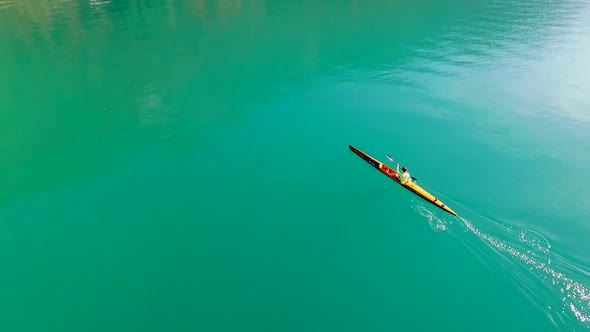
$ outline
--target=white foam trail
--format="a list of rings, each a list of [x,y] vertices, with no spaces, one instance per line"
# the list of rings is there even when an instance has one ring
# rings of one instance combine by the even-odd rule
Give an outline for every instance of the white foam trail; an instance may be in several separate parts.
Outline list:
[[[512,261],[521,262],[542,281],[550,281],[551,288],[561,297],[562,313],[571,312],[577,320],[590,328],[590,286],[581,283],[556,270],[551,266],[552,260],[550,250],[552,245],[540,234],[531,230],[515,230],[511,227],[507,227],[501,223],[481,215],[456,202],[445,196],[445,199],[457,205],[461,205],[463,210],[467,210],[475,215],[484,219],[492,226],[505,232],[519,242],[524,244],[532,249],[519,248],[515,245],[511,245],[478,229],[468,220],[459,216],[460,224],[464,231],[473,233],[495,251],[506,256]],[[414,204],[414,209],[428,220],[431,227],[436,231],[446,231],[452,223],[451,219],[443,220],[431,211],[431,207],[427,207],[420,201],[418,204]],[[546,305],[550,310],[554,305],[554,301]],[[539,290],[526,287],[537,294]],[[522,283],[522,276],[516,276]]]
[[[498,252],[507,254],[511,257],[525,264],[531,270],[541,274],[542,279],[549,277],[551,281],[551,285],[558,289],[560,294],[562,294],[562,305],[564,310],[569,310],[576,318],[579,321],[586,324],[590,324],[590,287],[580,283],[568,277],[563,273],[557,271],[550,267],[551,261],[549,254],[550,245],[543,246],[538,237],[527,238],[527,232],[523,231],[518,235],[521,241],[533,246],[539,252],[546,254],[546,262],[544,262],[534,256],[534,252],[524,252],[494,237],[482,232],[466,219],[458,217],[468,229]]]

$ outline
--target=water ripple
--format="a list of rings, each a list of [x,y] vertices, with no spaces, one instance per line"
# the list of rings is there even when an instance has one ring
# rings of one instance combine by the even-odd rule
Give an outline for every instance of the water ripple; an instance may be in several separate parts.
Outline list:
[[[541,234],[532,230],[520,230],[506,229],[505,235],[516,235],[518,242],[510,243],[482,231],[465,218],[460,218],[466,228],[482,240],[490,247],[500,254],[505,255],[513,260],[521,263],[538,278],[544,281],[548,281],[554,290],[560,294],[560,301],[564,315],[568,310],[580,323],[590,323],[590,286],[579,281],[552,267],[553,262],[550,251],[551,246],[548,240]],[[540,296],[538,287],[527,275],[517,271],[512,271],[515,277],[527,290],[531,296]],[[547,308],[552,308],[554,301],[545,298]],[[523,245],[518,247],[517,243]]]
[[[421,41],[414,50],[410,61],[406,64],[405,69],[411,72],[424,73],[437,76],[448,77],[460,75],[467,68],[474,66],[487,66],[500,67],[511,66],[512,59],[525,59],[529,62],[539,61],[551,55],[549,50],[566,45],[572,48],[579,44],[562,37],[566,35],[572,35],[572,27],[586,17],[585,4],[577,2],[566,2],[551,5],[552,11],[540,11],[536,8],[547,8],[530,1],[520,2],[496,1],[487,5],[487,10],[475,18],[471,17],[454,25],[443,27],[435,38],[429,38]],[[515,69],[521,65],[514,65]]]
[[[486,230],[477,227],[468,218],[458,217],[460,230],[459,238],[475,256],[486,262],[490,260],[490,256],[482,251],[482,247],[475,243],[470,242],[466,234],[474,234],[499,256],[492,257],[495,263],[504,268],[520,286],[521,291],[525,297],[538,306],[545,309],[555,325],[559,321],[561,325],[571,327],[567,319],[574,319],[583,324],[586,328],[590,328],[590,284],[579,280],[590,276],[590,271],[583,268],[583,263],[576,264],[556,253],[552,252],[552,246],[548,238],[538,231],[515,226],[486,217],[457,202],[441,193],[436,194],[485,222]],[[430,226],[435,232],[456,230],[457,224],[453,223],[456,218],[441,217],[440,213],[421,201],[414,200],[413,209],[427,219]],[[539,282],[546,284],[546,288],[539,287]]]

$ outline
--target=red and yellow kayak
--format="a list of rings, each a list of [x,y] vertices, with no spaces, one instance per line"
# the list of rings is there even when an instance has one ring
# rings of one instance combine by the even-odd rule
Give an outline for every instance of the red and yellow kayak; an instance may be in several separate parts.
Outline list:
[[[411,181],[402,185],[398,177],[398,172],[381,162],[358,149],[350,145],[349,146],[350,150],[376,168],[381,172],[389,177],[404,187],[425,200],[454,215],[457,216],[457,213],[447,206],[437,198],[415,183]]]

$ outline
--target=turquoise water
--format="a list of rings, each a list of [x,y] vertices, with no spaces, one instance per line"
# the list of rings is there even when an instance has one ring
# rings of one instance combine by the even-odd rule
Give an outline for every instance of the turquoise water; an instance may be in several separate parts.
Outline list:
[[[590,178],[590,5],[584,1],[445,1],[441,3],[369,1],[326,2],[300,1],[29,1],[0,0],[0,263],[0,331],[428,331],[587,331],[590,326]],[[349,143],[385,162],[388,153],[407,166],[419,182],[460,214],[456,218],[410,194],[348,150]]]

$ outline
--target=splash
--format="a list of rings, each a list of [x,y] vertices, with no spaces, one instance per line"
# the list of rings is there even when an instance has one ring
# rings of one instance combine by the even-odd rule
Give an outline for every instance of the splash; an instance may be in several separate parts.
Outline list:
[[[439,232],[440,231],[446,231],[448,228],[447,224],[444,220],[439,217],[428,208],[421,204],[414,204],[413,206],[414,210],[427,219],[431,228],[435,231]]]

